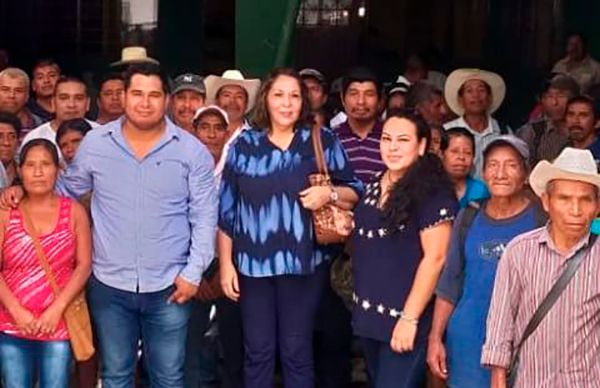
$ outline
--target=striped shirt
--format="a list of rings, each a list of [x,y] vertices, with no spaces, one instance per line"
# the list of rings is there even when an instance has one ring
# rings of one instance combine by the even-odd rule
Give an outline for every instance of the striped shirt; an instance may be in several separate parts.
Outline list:
[[[472,177],[480,179],[483,167],[483,151],[485,148],[493,139],[502,134],[501,128],[498,122],[490,116],[488,118],[488,126],[483,131],[479,132],[469,127],[468,123],[464,119],[463,117],[460,117],[443,125],[444,129],[447,130],[456,127],[461,127],[466,129],[475,137],[475,151],[474,168],[472,172]],[[511,131],[507,128],[507,135]]]
[[[575,275],[534,333],[525,342],[520,353],[520,362],[515,388],[531,387],[542,388],[590,388],[599,386],[600,376],[600,272],[600,240],[597,240],[592,249],[586,252],[581,265]],[[487,321],[487,333],[481,360],[482,365],[508,368],[511,360],[512,347],[516,346],[535,311],[565,269],[568,261],[578,249],[589,242],[589,234],[576,245],[569,254],[563,255],[558,252],[550,236],[548,226],[516,237],[507,247],[499,263],[490,310]]]
[[[356,135],[349,125],[348,121],[346,121],[334,129],[334,130],[347,154],[350,166],[352,167],[356,176],[362,181],[366,183],[370,182],[376,174],[384,170],[385,166],[381,158],[380,149],[380,141],[382,133],[382,123],[377,121],[367,136],[363,139]]]

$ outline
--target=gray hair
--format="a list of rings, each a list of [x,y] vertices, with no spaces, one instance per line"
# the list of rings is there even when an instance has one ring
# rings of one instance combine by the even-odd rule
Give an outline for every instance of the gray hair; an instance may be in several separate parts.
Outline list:
[[[16,79],[20,78],[24,80],[26,85],[26,89],[28,93],[29,92],[30,86],[30,79],[27,73],[21,69],[14,67],[8,67],[0,72],[0,78],[8,77],[9,78]]]
[[[406,104],[407,108],[415,108],[419,105],[430,100],[435,96],[441,96],[441,91],[434,86],[426,82],[420,81],[411,86],[407,94],[406,99]]]

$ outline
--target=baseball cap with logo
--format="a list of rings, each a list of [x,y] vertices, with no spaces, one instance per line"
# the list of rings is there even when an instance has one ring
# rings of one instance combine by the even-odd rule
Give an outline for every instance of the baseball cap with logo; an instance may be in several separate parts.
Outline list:
[[[206,88],[202,77],[198,75],[190,73],[186,73],[176,77],[173,83],[173,88],[172,95],[176,94],[181,91],[185,90],[189,90],[194,91],[199,93],[203,96],[206,96]]]

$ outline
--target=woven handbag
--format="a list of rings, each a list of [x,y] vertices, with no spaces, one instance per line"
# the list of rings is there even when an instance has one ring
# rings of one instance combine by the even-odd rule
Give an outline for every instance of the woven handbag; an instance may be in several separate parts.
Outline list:
[[[352,212],[341,208],[333,204],[329,203],[316,210],[312,210],[314,230],[317,243],[323,245],[341,243],[348,237],[340,233],[336,226],[336,217],[353,217]],[[311,186],[332,186],[331,180],[326,163],[322,146],[321,135],[321,129],[315,127],[312,131],[312,141],[314,149],[318,173],[309,175],[308,179]]]
[[[65,320],[74,357],[78,361],[84,361],[90,359],[95,354],[90,317],[88,307],[85,297],[85,293],[83,291],[74,298],[64,311],[63,316]],[[30,217],[25,208],[21,205],[19,209],[23,217],[28,233],[32,239],[42,267],[45,272],[55,296],[59,296],[60,290],[40,242],[39,237],[34,227]]]

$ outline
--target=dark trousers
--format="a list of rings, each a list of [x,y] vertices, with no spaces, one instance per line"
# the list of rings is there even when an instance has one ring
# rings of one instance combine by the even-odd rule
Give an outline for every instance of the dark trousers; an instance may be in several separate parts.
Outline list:
[[[259,388],[272,387],[276,355],[279,350],[283,374],[285,388],[314,388],[314,368],[312,343],[315,317],[319,299],[328,274],[327,265],[320,265],[312,275],[296,276],[292,275],[258,278],[240,276],[241,305],[245,351],[244,376],[245,388]]]
[[[343,303],[340,297],[334,293],[328,281],[324,288],[319,305],[315,327],[314,350],[316,385],[320,388],[348,388],[350,383],[352,368],[352,341],[351,312]]]
[[[223,388],[244,388],[243,379],[244,347],[240,304],[227,298],[221,298],[216,301],[217,311],[217,321],[219,329],[218,339],[222,354],[223,361],[222,370],[222,380]]]
[[[426,368],[425,364],[426,350],[426,345],[425,341],[415,342],[415,346],[413,351],[405,353],[397,353],[392,350],[389,342],[384,342],[372,339],[364,338],[360,338],[362,347],[369,374],[371,388],[421,388],[425,386],[425,374]]]
[[[213,305],[212,302],[203,302],[196,300],[191,300],[189,303],[191,307],[191,313],[189,321],[186,346],[185,367],[185,388],[206,388],[219,386],[219,360],[217,340],[214,336],[207,336],[206,334],[211,325],[210,312]]]

